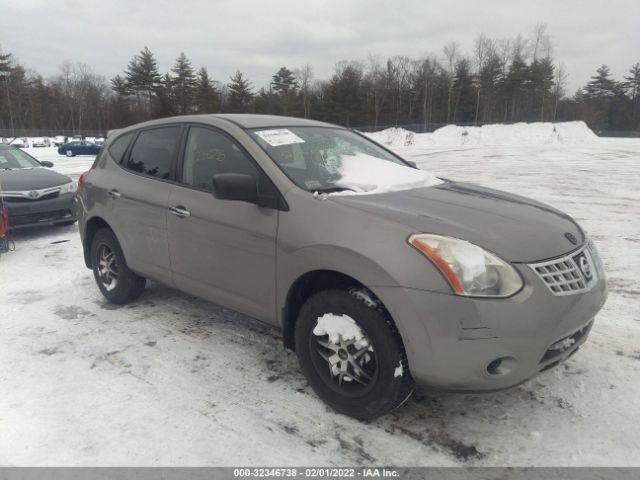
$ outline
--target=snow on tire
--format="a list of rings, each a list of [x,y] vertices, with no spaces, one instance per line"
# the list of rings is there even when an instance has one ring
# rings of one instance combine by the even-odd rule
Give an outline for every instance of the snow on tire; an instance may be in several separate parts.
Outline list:
[[[296,323],[295,338],[296,350],[301,367],[313,389],[320,398],[339,412],[363,420],[370,420],[385,414],[401,405],[411,394],[413,387],[401,338],[389,316],[370,293],[356,294],[352,291],[328,290],[313,294],[302,307]]]

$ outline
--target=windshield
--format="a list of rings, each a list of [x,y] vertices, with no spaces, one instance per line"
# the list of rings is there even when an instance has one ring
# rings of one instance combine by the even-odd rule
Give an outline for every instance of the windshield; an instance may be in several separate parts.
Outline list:
[[[360,135],[347,129],[320,127],[285,127],[287,128],[254,129],[249,131],[252,137],[295,184],[308,191],[327,193],[380,193],[397,190],[429,186],[440,182],[428,173],[408,165],[398,157]]]
[[[0,148],[0,169],[11,169],[28,168],[41,167],[40,163],[32,157],[21,150],[17,148]]]

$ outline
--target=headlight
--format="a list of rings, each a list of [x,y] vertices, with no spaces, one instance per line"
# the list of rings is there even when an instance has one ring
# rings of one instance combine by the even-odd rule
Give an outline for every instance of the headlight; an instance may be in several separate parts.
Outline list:
[[[60,193],[61,194],[71,193],[76,191],[75,182],[71,181],[71,182],[65,184],[60,187],[61,188]]]
[[[513,295],[522,288],[523,284],[522,280],[515,268],[495,255],[469,242],[455,238],[431,234],[416,234],[409,237],[408,242],[430,260],[440,271],[446,279],[456,294],[470,296],[499,297],[507,297]]]

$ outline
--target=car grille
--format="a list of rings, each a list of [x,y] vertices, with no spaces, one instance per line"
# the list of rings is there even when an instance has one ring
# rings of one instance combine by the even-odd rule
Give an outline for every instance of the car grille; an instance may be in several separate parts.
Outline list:
[[[43,195],[35,199],[23,197],[13,197],[9,196],[4,198],[4,201],[8,203],[30,203],[39,201],[44,200],[48,200],[53,199],[58,197],[60,193],[59,191],[55,191],[55,192]]]
[[[539,363],[542,364],[562,355],[571,350],[577,350],[589,332],[594,322],[589,322],[589,323],[577,331],[553,343],[547,350]]]
[[[602,266],[596,248],[589,239],[586,244],[580,249],[560,258],[548,261],[536,263],[529,265],[553,294],[559,296],[567,295],[584,292],[591,288],[596,282],[599,275],[602,275]]]

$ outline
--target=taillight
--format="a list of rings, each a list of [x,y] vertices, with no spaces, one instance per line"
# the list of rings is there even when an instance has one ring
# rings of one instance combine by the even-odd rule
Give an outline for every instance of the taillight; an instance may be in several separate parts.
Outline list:
[[[83,185],[85,180],[89,173],[89,171],[88,171],[81,174],[78,180],[77,187],[77,191],[79,192]]]

